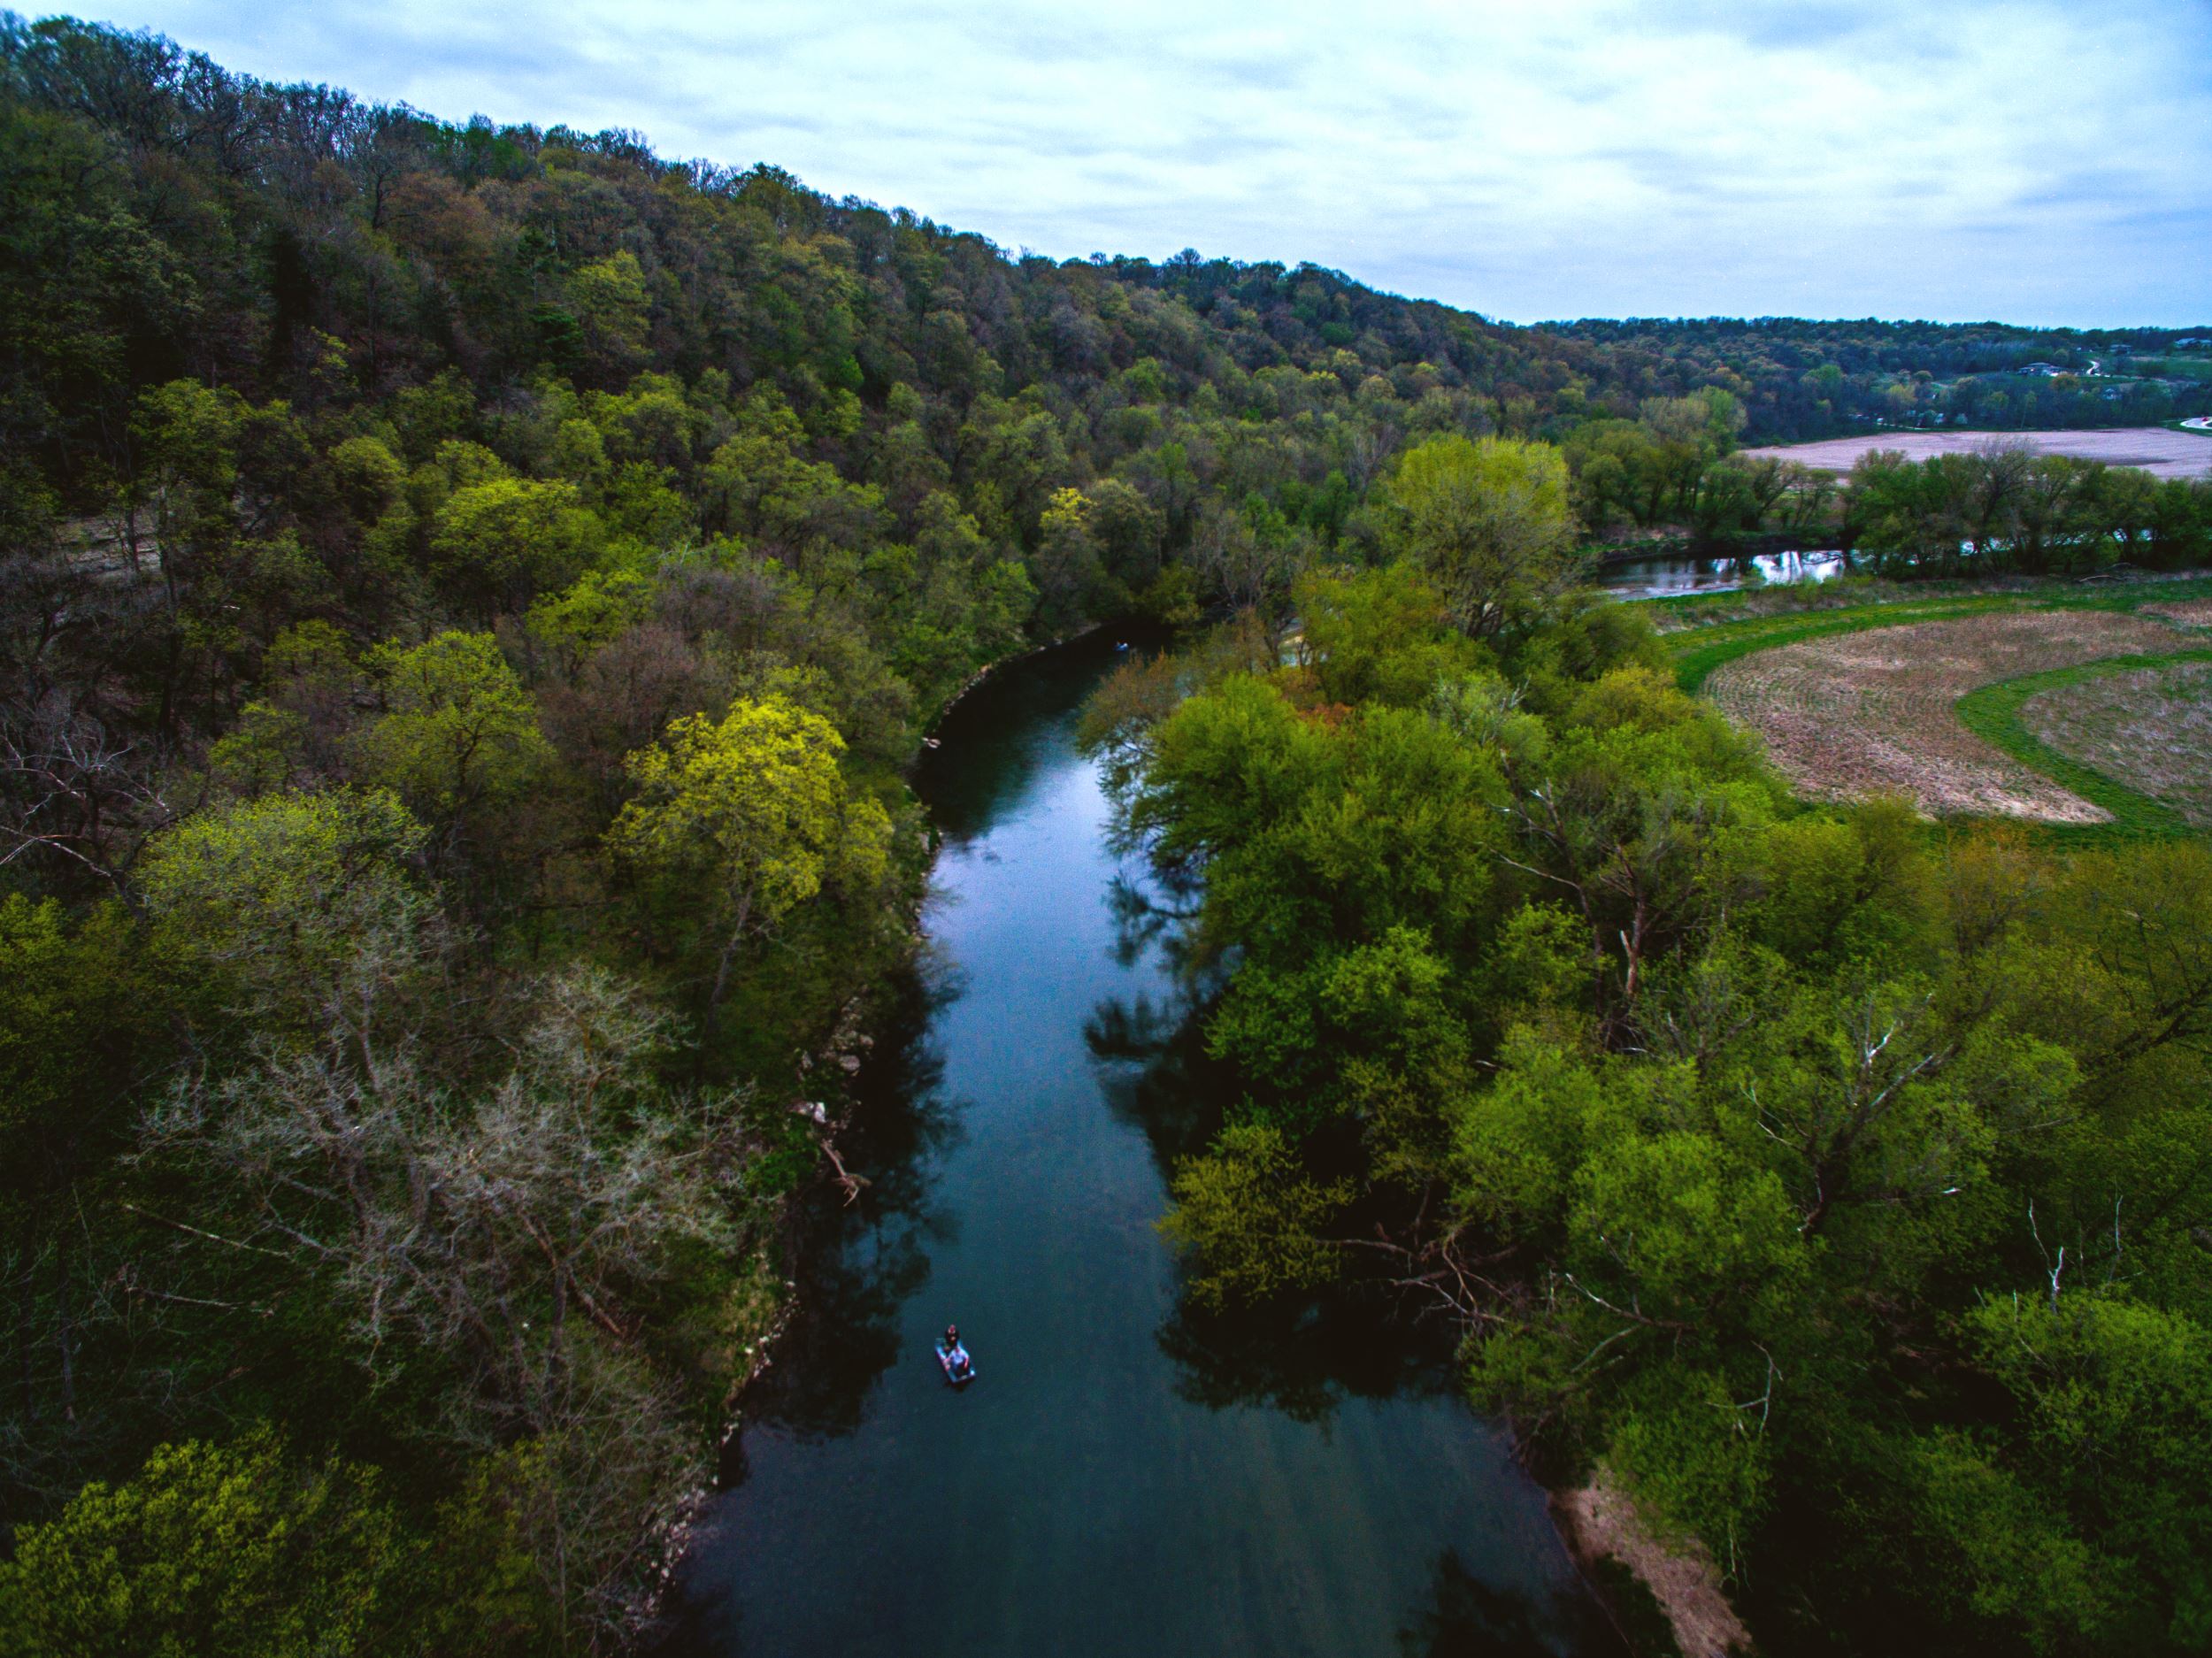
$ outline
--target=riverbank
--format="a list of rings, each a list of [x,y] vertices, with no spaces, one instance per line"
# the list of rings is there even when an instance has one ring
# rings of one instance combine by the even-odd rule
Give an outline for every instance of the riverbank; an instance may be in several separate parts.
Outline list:
[[[1367,1304],[1317,1307],[1302,1321],[1197,1317],[1182,1300],[1178,1264],[1153,1224],[1166,1207],[1165,1171],[1210,1139],[1228,1086],[1194,1041],[1188,994],[1160,939],[1117,896],[1142,877],[1113,856],[1098,768],[1073,745],[1080,707],[1118,656],[1104,637],[1007,669],[961,704],[914,779],[941,841],[918,974],[853,1082],[859,1105],[837,1142],[870,1182],[852,1202],[818,1185],[798,1208],[804,1235],[792,1318],[746,1401],[721,1483],[680,1574],[672,1653],[909,1654],[953,1626],[972,1654],[1119,1654],[1130,1650],[1129,1607],[1145,1608],[1144,1639],[1156,1650],[1394,1658],[1416,1634],[1423,1651],[1516,1643],[1566,1658],[1615,1650],[1533,1485],[1514,1464],[1507,1436],[1466,1407],[1443,1345]],[[954,1396],[929,1357],[932,1336],[956,1319],[979,1357],[981,1380]]]
[[[1752,1651],[1749,1633],[1725,1593],[1720,1568],[1701,1543],[1663,1540],[1649,1528],[1634,1501],[1602,1468],[1581,1485],[1553,1493],[1553,1513],[1570,1547],[1582,1564],[1601,1578],[1597,1592],[1610,1601],[1603,1579],[1603,1562],[1614,1562],[1650,1596],[1681,1658],[1738,1658]],[[1614,1608],[1616,1622],[1637,1658],[1644,1658],[1655,1633]]]

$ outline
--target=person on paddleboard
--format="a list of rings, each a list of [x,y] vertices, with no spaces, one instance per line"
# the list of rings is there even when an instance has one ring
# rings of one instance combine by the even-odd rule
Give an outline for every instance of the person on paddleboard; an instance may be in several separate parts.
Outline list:
[[[938,1345],[938,1356],[948,1378],[956,1383],[964,1382],[973,1378],[974,1364],[961,1342],[956,1324],[949,1324]]]

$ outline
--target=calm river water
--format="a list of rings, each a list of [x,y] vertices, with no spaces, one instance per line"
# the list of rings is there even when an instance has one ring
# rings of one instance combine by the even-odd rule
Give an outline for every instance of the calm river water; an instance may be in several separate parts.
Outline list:
[[[1202,1145],[1219,1119],[1219,1081],[1196,1053],[1166,940],[1148,929],[1103,835],[1108,814],[1096,771],[1071,744],[1079,702],[1114,658],[1104,641],[1020,664],[956,709],[918,783],[944,840],[926,924],[931,945],[903,1028],[885,1035],[860,1080],[864,1100],[839,1150],[874,1183],[850,1209],[826,1198],[813,1215],[800,1321],[753,1394],[715,1512],[685,1565],[680,1652],[705,1654],[1140,1655],[1564,1654],[1615,1651],[1502,1435],[1452,1396],[1445,1354],[1371,1309],[1322,1304],[1265,1325],[1195,1320],[1179,1307],[1175,1261],[1155,1231],[1171,1159]],[[957,1394],[941,1382],[932,1338],[956,1319],[979,1375]]]

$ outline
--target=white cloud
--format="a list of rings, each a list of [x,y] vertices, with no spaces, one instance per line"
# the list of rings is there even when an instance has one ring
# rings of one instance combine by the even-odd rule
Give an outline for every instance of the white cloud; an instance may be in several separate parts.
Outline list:
[[[1841,5],[1548,0],[1548,4],[1200,6],[1151,0],[1083,10],[1031,0],[852,7],[553,0],[525,9],[362,0],[147,0],[146,23],[239,69],[327,81],[444,115],[642,129],[664,153],[782,164],[819,188],[897,204],[1053,256],[1178,249],[1331,264],[1378,284],[1509,316],[1786,312],[2088,322],[2212,320],[2212,6],[2195,4],[1863,4]]]

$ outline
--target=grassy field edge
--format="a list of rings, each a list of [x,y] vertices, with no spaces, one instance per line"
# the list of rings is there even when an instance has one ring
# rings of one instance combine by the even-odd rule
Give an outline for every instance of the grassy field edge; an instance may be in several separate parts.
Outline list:
[[[2072,831],[2070,838],[2108,838],[2115,834],[2168,837],[2198,833],[2177,810],[2052,748],[2027,728],[2020,714],[2028,701],[2041,693],[2115,673],[2212,661],[2212,646],[2118,656],[2038,672],[1976,689],[1954,704],[1958,718],[1975,734],[2113,815],[2112,824]]]
[[[2204,584],[2184,580],[2095,587],[2067,587],[1886,600],[1829,610],[1794,610],[1683,627],[1667,633],[1679,686],[1696,695],[1722,667],[1763,650],[1818,638],[2011,610],[2099,610],[2130,612],[2178,598],[2205,597]],[[2122,656],[2038,672],[1971,690],[1952,706],[1960,724],[2005,754],[2111,814],[2111,823],[2091,825],[2029,825],[2036,837],[2087,845],[2141,837],[2170,838],[2200,833],[2177,810],[2049,746],[2027,728],[2020,716],[2024,704],[2039,693],[2113,673],[2212,660],[2212,645],[2184,645],[2188,632],[2177,623],[2176,650]]]

